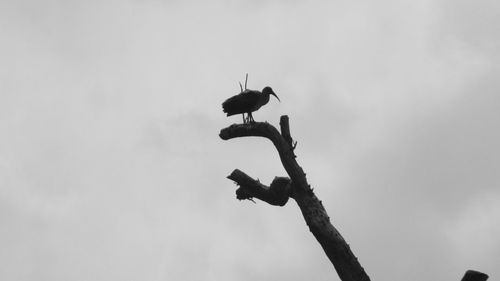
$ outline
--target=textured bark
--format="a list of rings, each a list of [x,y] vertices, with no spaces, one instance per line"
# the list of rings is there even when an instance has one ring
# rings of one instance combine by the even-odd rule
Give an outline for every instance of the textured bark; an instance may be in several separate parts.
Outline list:
[[[224,140],[240,137],[253,136],[265,137],[273,143],[277,150],[282,163],[290,178],[276,178],[269,188],[238,170],[233,171],[228,177],[236,182],[240,187],[237,191],[237,199],[244,199],[256,198],[273,205],[284,205],[287,201],[284,197],[291,197],[296,201],[311,232],[317,240],[334,266],[340,278],[344,281],[366,281],[370,280],[368,276],[352,252],[349,246],[341,235],[331,223],[328,215],[320,200],[316,196],[308,183],[304,172],[295,159],[294,149],[296,145],[293,141],[290,133],[287,116],[282,116],[280,121],[281,133],[273,126],[265,122],[259,122],[247,124],[235,124],[221,130],[220,137]]]
[[[307,181],[306,175],[295,159],[294,150],[297,144],[292,138],[290,133],[288,116],[281,116],[280,123],[281,133],[273,126],[265,122],[258,122],[243,124],[234,124],[221,130],[219,135],[223,140],[227,140],[240,137],[254,136],[267,138],[273,143],[277,150],[283,166],[290,177],[276,177],[270,186],[266,186],[237,169],[232,172],[228,177],[240,186],[236,191],[237,199],[242,200],[256,198],[272,205],[283,206],[288,202],[288,198],[293,198],[299,207],[309,229],[321,246],[336,270],[341,280],[346,281],[369,281],[370,279],[344,239],[338,231],[332,224],[328,215],[320,200],[316,196]],[[488,277],[486,274],[468,269],[461,281],[486,281]]]
[[[275,178],[269,187],[250,177],[240,170],[236,169],[226,178],[228,178],[238,183],[241,187],[236,190],[237,199],[242,200],[256,198],[268,203],[272,205],[283,206],[286,204],[290,196],[291,188],[291,182],[289,178],[281,177],[275,177]]]

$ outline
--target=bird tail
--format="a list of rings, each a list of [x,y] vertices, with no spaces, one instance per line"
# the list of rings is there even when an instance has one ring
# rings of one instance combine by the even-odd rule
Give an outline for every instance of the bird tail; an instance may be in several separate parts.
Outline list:
[[[239,113],[238,112],[234,112],[236,111],[230,109],[230,107],[226,106],[223,105],[223,112],[226,113],[227,117],[228,116],[234,115]]]
[[[234,114],[239,114],[245,111],[244,107],[243,109],[243,104],[237,99],[234,97],[227,99],[222,105],[223,111],[223,112],[227,114],[227,116],[236,115]]]

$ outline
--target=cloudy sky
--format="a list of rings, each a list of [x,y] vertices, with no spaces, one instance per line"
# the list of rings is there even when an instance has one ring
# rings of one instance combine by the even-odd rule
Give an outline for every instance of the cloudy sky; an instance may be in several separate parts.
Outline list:
[[[372,280],[459,280],[467,268],[486,272],[495,280],[500,276],[500,77],[500,3],[491,0],[353,1],[212,1],[7,1],[0,1],[0,280],[153,280],[338,280],[337,274],[307,228],[294,201],[282,208],[235,200],[235,185],[225,178],[236,167],[266,183],[285,173],[269,140],[251,138],[223,141],[218,138],[219,129],[241,120],[241,116],[224,117],[220,102],[239,91],[238,83],[249,73],[249,88],[258,89],[271,85],[283,102],[272,101],[253,116],[278,126],[279,115],[289,114],[292,136],[298,141],[297,158],[338,229],[348,241]]]

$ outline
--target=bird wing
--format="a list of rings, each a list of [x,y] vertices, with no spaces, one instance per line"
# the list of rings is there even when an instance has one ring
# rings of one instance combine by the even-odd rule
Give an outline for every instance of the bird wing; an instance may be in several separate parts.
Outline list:
[[[258,91],[250,90],[245,90],[245,91],[226,100],[222,103],[223,110],[228,116],[243,113],[252,112],[254,107],[258,102],[260,93]]]

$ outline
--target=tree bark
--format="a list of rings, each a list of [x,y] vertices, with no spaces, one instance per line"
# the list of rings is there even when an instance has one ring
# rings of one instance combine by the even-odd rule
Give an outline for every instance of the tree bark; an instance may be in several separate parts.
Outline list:
[[[288,116],[284,115],[280,120],[281,133],[273,126],[266,122],[257,122],[245,124],[234,124],[221,130],[219,135],[223,140],[227,140],[240,137],[254,136],[267,138],[273,143],[277,150],[283,166],[290,177],[276,177],[269,187],[265,185],[247,175],[236,168],[228,177],[240,186],[236,191],[237,199],[242,200],[256,198],[272,205],[283,206],[287,203],[289,198],[293,198],[299,207],[310,231],[320,244],[342,281],[369,281],[370,279],[345,240],[332,224],[328,215],[320,200],[316,196],[307,181],[306,175],[295,159],[294,149],[298,143],[291,138]],[[486,281],[488,277],[486,274],[468,269],[461,281]]]
[[[341,235],[331,223],[328,215],[320,200],[316,196],[307,181],[305,174],[295,159],[294,149],[296,145],[293,141],[289,131],[288,116],[282,116],[280,121],[281,133],[273,126],[265,122],[259,122],[247,124],[235,124],[221,130],[219,135],[223,140],[227,140],[239,137],[254,136],[264,137],[270,140],[276,148],[282,163],[290,178],[277,177],[269,188],[238,170],[233,171],[228,177],[240,186],[236,192],[238,200],[256,198],[273,205],[283,206],[290,197],[296,201],[311,232],[317,240],[334,266],[342,281],[369,281],[370,279],[352,252],[349,246]]]

